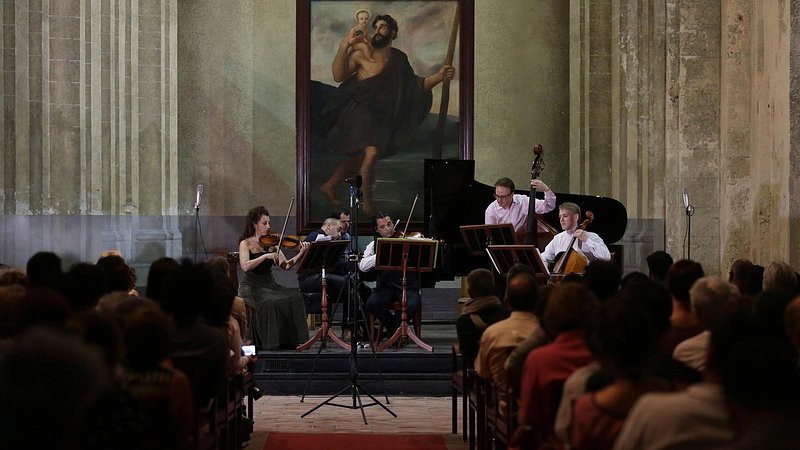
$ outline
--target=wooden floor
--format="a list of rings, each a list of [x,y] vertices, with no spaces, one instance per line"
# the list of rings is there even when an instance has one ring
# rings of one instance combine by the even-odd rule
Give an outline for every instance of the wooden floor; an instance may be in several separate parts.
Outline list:
[[[268,433],[272,431],[312,433],[316,432],[337,433],[439,434],[444,436],[450,450],[462,450],[467,448],[460,435],[451,435],[451,397],[421,397],[389,396],[389,404],[385,405],[398,416],[393,417],[379,405],[371,406],[363,409],[367,422],[365,426],[360,410],[324,405],[304,418],[299,417],[330,397],[328,396],[307,397],[302,404],[299,396],[265,396],[254,403],[254,433],[248,448],[258,450],[262,449]],[[347,406],[352,406],[352,397],[338,397],[335,403]],[[377,399],[385,404],[385,398],[381,397]],[[370,402],[369,398],[362,398],[363,402]]]

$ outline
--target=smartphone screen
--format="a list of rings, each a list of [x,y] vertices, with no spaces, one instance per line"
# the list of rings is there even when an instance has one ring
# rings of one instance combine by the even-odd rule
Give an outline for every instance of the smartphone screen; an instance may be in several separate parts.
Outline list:
[[[242,355],[247,356],[257,355],[256,354],[256,350],[255,345],[243,345],[242,348]]]

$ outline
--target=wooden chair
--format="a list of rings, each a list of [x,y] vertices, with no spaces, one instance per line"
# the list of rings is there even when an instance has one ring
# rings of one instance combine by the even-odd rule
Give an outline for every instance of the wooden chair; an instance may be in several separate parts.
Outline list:
[[[380,341],[381,325],[376,323],[377,318],[371,312],[368,316],[368,322],[367,327],[370,331],[370,338],[374,346],[377,348]],[[414,333],[419,337],[421,337],[422,302],[420,302],[413,319],[414,325]],[[396,315],[402,313],[402,307],[401,300],[396,300],[389,305],[387,309],[394,311]]]
[[[462,435],[463,441],[467,442],[467,431],[468,425],[467,421],[468,413],[468,386],[466,383],[467,371],[473,370],[464,359],[460,352],[458,343],[453,343],[451,347],[451,363],[452,367],[451,386],[451,414],[452,434],[458,434],[458,399],[461,398],[462,420]]]
[[[487,427],[486,416],[486,390],[489,382],[476,374],[474,370],[470,370],[465,381],[468,386],[468,440],[468,446],[470,450],[486,450],[490,448],[490,443],[486,436]]]

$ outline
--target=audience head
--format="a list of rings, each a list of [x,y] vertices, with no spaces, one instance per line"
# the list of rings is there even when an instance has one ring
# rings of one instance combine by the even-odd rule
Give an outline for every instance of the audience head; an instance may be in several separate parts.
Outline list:
[[[699,263],[688,259],[684,259],[676,262],[670,267],[667,273],[667,287],[672,297],[680,304],[688,310],[690,307],[690,300],[689,291],[694,282],[704,276],[703,268]]]
[[[117,366],[119,362],[120,344],[121,333],[118,325],[112,316],[89,310],[84,310],[72,315],[67,322],[66,329],[72,332],[83,340],[83,342],[97,349],[100,353],[108,374],[112,379],[116,373]]]
[[[12,268],[8,267],[0,270],[0,286],[4,286],[17,285],[25,287],[28,285],[28,278],[26,274],[23,270],[16,268]]]
[[[163,257],[154,261],[149,267],[147,279],[147,297],[161,304],[166,300],[164,296],[164,284],[166,277],[180,266],[178,262],[172,258],[167,257]]]
[[[635,380],[640,377],[649,357],[653,354],[656,348],[657,336],[649,314],[645,311],[641,303],[636,301],[632,302],[619,298],[615,298],[599,305],[587,327],[586,341],[592,352],[605,369],[610,371],[613,375]]]
[[[729,272],[728,281],[736,286],[741,292],[742,290],[743,284],[748,270],[754,265],[750,260],[746,259],[736,259],[732,264]]]
[[[673,259],[669,253],[661,250],[657,250],[646,257],[649,272],[649,276],[652,280],[660,282],[666,282],[667,271],[673,263]]]
[[[213,288],[209,294],[209,299],[207,305],[203,311],[203,317],[208,325],[217,328],[225,328],[230,318],[232,308],[236,294],[236,290],[230,281],[226,274],[217,273],[212,273]]]
[[[619,290],[621,275],[619,267],[609,261],[596,260],[588,264],[583,275],[583,282],[595,295],[601,302],[617,294]]]
[[[102,270],[106,278],[106,292],[123,291],[127,292],[135,287],[135,276],[131,268],[127,265],[122,257],[116,254],[110,254],[105,256],[101,256],[96,263],[97,267]]]
[[[692,311],[705,328],[710,329],[714,327],[719,321],[729,310],[732,304],[735,303],[739,296],[738,288],[719,277],[704,277],[697,280],[690,289],[690,298]]]
[[[87,410],[105,387],[107,378],[99,353],[78,339],[60,331],[39,328],[19,337],[0,359],[0,413],[0,434],[3,438],[3,449],[56,449],[79,448],[78,441],[81,437],[79,431]]]
[[[667,332],[671,327],[672,303],[671,297],[664,284],[652,280],[647,278],[632,281],[624,286],[621,291],[621,298],[625,301],[634,304],[640,304],[649,315],[656,335],[660,336]]]
[[[0,341],[11,338],[15,334],[16,328],[16,315],[19,308],[17,304],[23,301],[26,293],[25,287],[18,285],[10,285],[8,286],[0,286]]]
[[[62,290],[63,276],[63,272],[61,264],[61,258],[52,252],[37,252],[27,261],[26,273],[29,287],[48,287],[58,290]]]
[[[580,283],[562,283],[552,289],[544,316],[544,327],[551,335],[555,336],[563,332],[576,329],[581,329],[585,326],[597,304],[597,299],[593,293]]]
[[[636,283],[648,280],[653,280],[650,277],[642,272],[637,271],[633,271],[623,276],[620,281],[620,288],[623,289],[628,285],[632,283]]]
[[[726,317],[712,330],[707,366],[713,375],[719,379],[728,400],[750,411],[772,411],[782,413],[796,413],[800,400],[800,380],[797,369],[797,352],[784,340],[778,337],[759,320],[747,311],[738,311]]]
[[[174,325],[168,316],[155,305],[140,307],[131,313],[125,321],[123,333],[124,366],[130,370],[142,372],[156,368],[169,354],[170,345],[174,331]]]
[[[533,311],[538,301],[538,285],[534,276],[527,273],[520,273],[509,280],[506,291],[506,302],[512,311]]]
[[[468,292],[471,298],[493,296],[497,296],[497,291],[493,273],[487,269],[481,268],[472,270],[467,276],[468,288]]]
[[[15,303],[13,314],[16,334],[23,332],[38,326],[45,326],[62,330],[71,312],[69,302],[60,292],[48,287],[31,288],[29,287],[21,301]]]
[[[789,339],[785,325],[785,315],[787,307],[796,295],[783,289],[768,289],[762,291],[756,297],[752,309],[755,319],[761,321],[762,325],[776,336],[789,342]]]
[[[205,265],[192,263],[189,259],[184,259],[179,267],[170,273],[165,280],[164,292],[165,300],[161,307],[179,324],[192,324],[198,319],[207,306],[213,287],[211,273]]]
[[[745,271],[744,278],[742,282],[741,293],[744,294],[754,296],[761,292],[763,288],[764,267],[759,265],[753,265]]]
[[[772,289],[776,289],[788,291],[794,293],[797,289],[797,274],[787,263],[779,261],[774,261],[764,268],[762,287],[763,290]]]
[[[107,279],[104,271],[94,264],[88,263],[75,263],[66,274],[66,285],[67,297],[71,305],[73,310],[77,312],[94,308],[102,295],[106,293],[107,289],[106,285]]]

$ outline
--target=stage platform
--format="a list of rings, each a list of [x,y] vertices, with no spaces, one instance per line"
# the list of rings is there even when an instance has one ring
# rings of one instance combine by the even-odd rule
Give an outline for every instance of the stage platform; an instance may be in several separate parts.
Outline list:
[[[393,395],[450,396],[452,368],[451,347],[456,340],[455,321],[457,316],[460,289],[449,287],[422,289],[423,302],[421,339],[433,347],[432,353],[422,349],[410,340],[405,347],[394,346],[380,352],[360,347],[355,355],[329,341],[321,351],[319,341],[307,350],[300,352],[291,350],[269,351],[259,351],[254,371],[254,377],[260,388],[268,395],[302,395],[305,389],[308,395],[331,395],[352,384],[351,367],[357,368],[357,384],[374,396]],[[338,312],[332,326],[340,334]],[[315,330],[309,333],[314,336]]]

